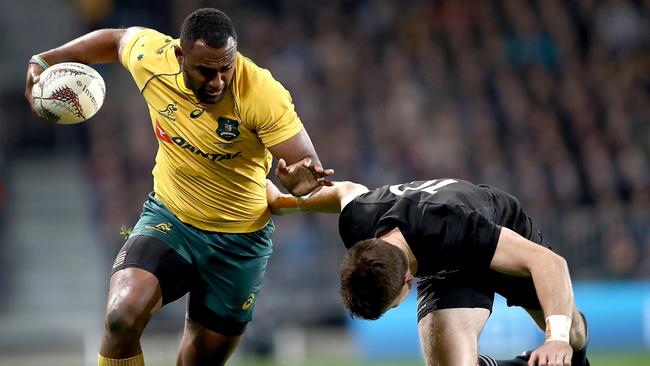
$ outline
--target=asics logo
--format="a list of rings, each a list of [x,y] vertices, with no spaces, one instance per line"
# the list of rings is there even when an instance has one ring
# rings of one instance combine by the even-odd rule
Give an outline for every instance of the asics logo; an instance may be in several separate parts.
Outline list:
[[[201,116],[205,111],[205,109],[195,109],[190,113],[190,117],[194,119],[195,119]]]
[[[144,227],[145,229],[154,230],[158,231],[165,234],[171,231],[172,229],[172,224],[170,223],[161,223],[154,226],[147,225]]]
[[[253,303],[255,298],[255,294],[253,293],[251,293],[247,299],[242,305],[242,310],[246,310],[245,311],[249,309]]]

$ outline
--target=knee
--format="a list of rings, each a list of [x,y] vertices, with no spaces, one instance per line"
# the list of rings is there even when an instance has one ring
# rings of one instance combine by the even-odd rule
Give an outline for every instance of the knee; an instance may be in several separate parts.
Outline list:
[[[105,328],[108,333],[114,336],[129,337],[139,337],[143,331],[148,319],[140,312],[132,307],[122,305],[120,306],[115,306],[108,309],[105,321]]]
[[[583,349],[585,345],[587,340],[587,334],[586,323],[581,315],[576,310],[573,316],[571,329],[570,330],[570,344],[574,350],[578,350]]]

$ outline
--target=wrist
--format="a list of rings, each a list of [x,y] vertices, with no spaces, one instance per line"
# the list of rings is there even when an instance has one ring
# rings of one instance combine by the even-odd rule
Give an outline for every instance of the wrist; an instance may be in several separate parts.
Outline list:
[[[269,206],[273,214],[277,215],[294,214],[302,212],[302,209],[299,203],[297,198],[288,194],[280,194],[271,201],[269,201]]]
[[[44,70],[50,67],[50,64],[46,61],[40,56],[36,54],[36,55],[31,56],[30,60],[29,61],[30,64],[36,64],[38,65]]]
[[[294,200],[297,208],[300,212],[304,212],[304,206],[307,196],[292,196],[292,197]]]
[[[565,315],[550,315],[545,319],[546,325],[545,342],[554,341],[560,341],[564,342],[569,343],[569,337],[572,319]]]

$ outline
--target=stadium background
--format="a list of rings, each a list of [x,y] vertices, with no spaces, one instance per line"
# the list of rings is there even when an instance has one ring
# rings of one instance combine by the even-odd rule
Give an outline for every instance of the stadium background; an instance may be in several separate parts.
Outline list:
[[[215,6],[230,14],[239,33],[239,50],[273,73],[292,93],[298,111],[326,165],[336,169],[336,179],[351,179],[372,187],[395,182],[451,176],[494,185],[517,195],[558,252],[567,257],[577,288],[607,287],[590,307],[615,309],[599,315],[615,324],[629,324],[608,336],[621,342],[596,342],[592,350],[601,364],[631,364],[619,357],[634,353],[642,364],[650,351],[650,51],[650,0],[504,0],[391,1],[369,0],[301,1],[99,0],[34,0],[4,3],[0,18],[2,44],[0,98],[0,269],[0,365],[91,365],[97,353],[110,264],[123,241],[119,227],[135,223],[149,189],[156,144],[144,103],[128,74],[118,65],[97,66],[108,84],[104,108],[89,123],[77,126],[52,126],[31,116],[22,97],[27,58],[99,27],[151,26],[176,37],[183,17],[200,6]],[[281,364],[309,365],[319,359],[323,365],[377,363],[359,338],[368,333],[394,340],[404,326],[411,339],[416,325],[397,322],[385,329],[371,323],[349,324],[338,297],[338,265],[343,253],[334,215],[303,215],[276,218],[275,250],[252,326],[232,364],[254,365],[252,358],[263,357]],[[144,336],[145,355],[152,365],[172,365],[185,306],[181,300],[156,316]],[[417,365],[417,348],[411,353],[397,355]],[[487,353],[500,347],[493,342],[482,348]]]

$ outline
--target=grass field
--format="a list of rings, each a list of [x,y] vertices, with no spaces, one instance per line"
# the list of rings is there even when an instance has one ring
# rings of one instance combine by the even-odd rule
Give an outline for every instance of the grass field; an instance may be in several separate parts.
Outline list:
[[[289,362],[280,360],[237,358],[228,363],[228,366],[422,366],[423,362],[418,360],[408,361],[377,362],[365,361],[365,362],[349,359],[334,358],[328,359],[323,357],[317,360],[313,359],[305,361],[299,361]],[[40,357],[35,355],[24,357],[7,358],[0,354],[0,365],[15,366],[32,366],[37,365],[60,366],[86,366],[94,363],[89,360],[89,363],[82,362],[79,357],[68,358],[60,357]],[[650,365],[650,352],[646,353],[628,354],[611,354],[595,353],[589,357],[592,366],[646,366]],[[171,355],[168,357],[147,361],[147,366],[175,366],[175,357]]]
[[[330,359],[332,360],[317,360],[293,363],[279,361],[265,360],[240,360],[235,366],[330,366],[421,366],[424,364],[420,361],[412,361],[376,362],[365,362],[350,360]],[[650,353],[644,353],[640,354],[595,354],[589,357],[591,366],[646,366],[650,365]],[[157,365],[160,366],[172,366],[171,362],[169,365]]]

